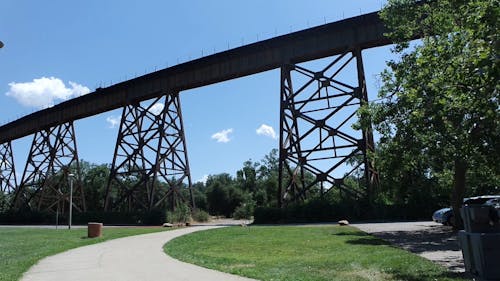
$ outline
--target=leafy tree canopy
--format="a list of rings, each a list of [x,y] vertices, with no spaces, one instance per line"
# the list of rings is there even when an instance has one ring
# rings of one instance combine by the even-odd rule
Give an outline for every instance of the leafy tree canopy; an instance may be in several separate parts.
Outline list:
[[[381,133],[380,148],[392,157],[394,163],[399,162],[407,170],[420,169],[420,163],[427,163],[425,173],[430,177],[435,173],[445,173],[448,169],[453,175],[453,207],[458,208],[466,190],[467,174],[478,174],[478,169],[488,169],[481,174],[497,185],[500,179],[499,142],[500,138],[499,69],[498,65],[500,4],[498,0],[477,0],[471,1],[457,0],[421,1],[411,0],[390,0],[381,12],[381,16],[391,31],[388,36],[397,43],[393,51],[399,55],[398,60],[388,62],[388,69],[382,73],[383,85],[379,94],[382,102],[372,104],[362,115],[366,114],[365,121],[372,121],[376,129]],[[411,44],[407,42],[417,37],[422,37],[421,41]]]

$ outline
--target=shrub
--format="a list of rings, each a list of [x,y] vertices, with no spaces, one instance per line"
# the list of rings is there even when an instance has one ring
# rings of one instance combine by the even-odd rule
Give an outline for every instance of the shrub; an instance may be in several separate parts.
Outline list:
[[[5,194],[4,192],[0,191],[0,213],[7,212],[9,208],[10,200],[10,198],[9,194]]]
[[[79,212],[73,212],[73,223],[86,225],[89,222],[101,222],[105,224],[140,225],[159,225],[165,222],[165,212],[158,210],[153,210],[146,212],[115,212],[93,211],[81,213]],[[46,211],[37,211],[24,210],[20,211],[11,211],[3,213],[0,213],[0,224],[55,224],[56,220],[56,214]],[[58,222],[60,225],[67,224],[68,220],[67,212],[64,214],[59,214]]]
[[[194,221],[201,222],[205,222],[209,221],[210,217],[208,213],[205,211],[198,209],[197,209],[192,212],[192,217]]]
[[[242,203],[236,208],[233,214],[233,218],[236,219],[251,219],[253,215],[255,206],[255,204],[253,201],[249,201],[251,202]]]
[[[191,221],[191,215],[190,210],[188,206],[184,204],[180,204],[174,211],[167,211],[166,216],[166,220],[171,223],[186,223]]]

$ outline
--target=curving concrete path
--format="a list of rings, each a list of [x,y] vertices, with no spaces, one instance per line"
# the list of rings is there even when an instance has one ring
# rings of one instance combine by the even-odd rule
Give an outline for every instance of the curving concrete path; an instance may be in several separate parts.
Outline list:
[[[216,228],[221,226],[194,226],[192,227],[163,232],[126,237],[74,249],[52,256],[43,259],[27,271],[20,280],[27,281],[74,281],[78,280],[135,281],[157,280],[182,281],[198,280],[211,281],[232,281],[255,280],[208,269],[179,261],[165,254],[163,250],[163,245],[173,238],[193,232]]]

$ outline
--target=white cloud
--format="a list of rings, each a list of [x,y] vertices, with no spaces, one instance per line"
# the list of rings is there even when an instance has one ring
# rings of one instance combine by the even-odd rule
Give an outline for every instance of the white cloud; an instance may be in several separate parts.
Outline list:
[[[202,176],[203,177],[195,181],[196,182],[203,182],[201,183],[206,184],[207,181],[209,176],[206,174]]]
[[[53,77],[43,77],[38,79],[34,79],[32,82],[18,83],[12,82],[8,84],[10,88],[6,95],[14,98],[22,105],[31,107],[44,108],[53,106],[57,100],[66,100],[86,94],[90,92],[89,88],[71,81],[69,81],[70,87],[67,87],[61,79]]]
[[[218,142],[226,143],[230,141],[229,134],[233,132],[233,129],[231,128],[229,129],[223,130],[219,132],[215,133],[210,137],[213,139],[214,139]]]
[[[156,103],[150,107],[148,111],[154,114],[154,115],[158,115],[162,112],[164,108],[164,104],[162,103]]]
[[[110,116],[106,118],[106,120],[109,124],[109,128],[113,128],[117,127],[120,123],[121,121],[121,117],[119,116]]]
[[[257,134],[273,138],[273,139],[277,139],[277,137],[276,133],[272,127],[268,125],[264,124],[262,124],[256,131]]]
[[[69,83],[72,88],[72,90],[71,88],[72,93],[71,97],[78,97],[90,93],[90,89],[89,88],[71,81],[67,82]]]

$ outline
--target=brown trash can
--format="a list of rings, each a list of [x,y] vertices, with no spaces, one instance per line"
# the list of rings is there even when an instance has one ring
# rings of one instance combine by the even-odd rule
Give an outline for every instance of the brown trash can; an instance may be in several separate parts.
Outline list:
[[[102,230],[103,224],[101,223],[89,222],[88,225],[88,238],[102,237]]]

